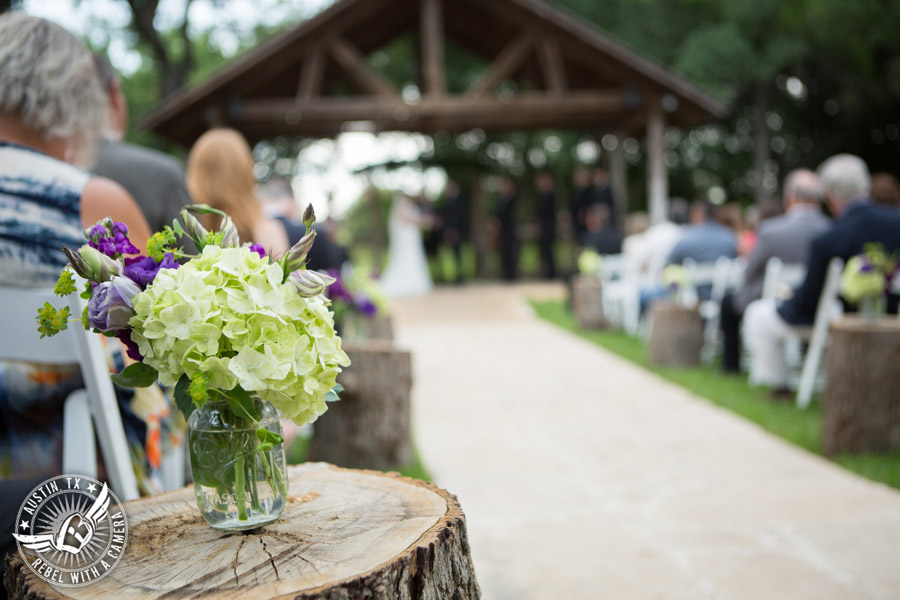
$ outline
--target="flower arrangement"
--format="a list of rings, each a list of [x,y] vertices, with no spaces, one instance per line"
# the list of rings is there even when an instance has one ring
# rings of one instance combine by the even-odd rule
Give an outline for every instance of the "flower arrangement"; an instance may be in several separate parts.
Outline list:
[[[684,267],[677,264],[668,264],[662,271],[660,276],[662,285],[668,294],[672,297],[676,296],[690,284],[690,279]]]
[[[884,297],[893,279],[900,269],[900,261],[897,256],[891,256],[886,253],[882,244],[878,243],[865,244],[863,252],[852,257],[848,260],[841,277],[841,294],[849,303],[862,306],[865,312],[883,312]],[[881,305],[881,311],[875,305]]]
[[[265,402],[300,426],[313,421],[326,410],[326,401],[337,399],[336,376],[350,362],[336,333],[329,300],[322,294],[334,279],[304,267],[316,233],[311,229],[315,219],[311,206],[303,216],[307,234],[279,260],[268,256],[260,245],[241,245],[236,229],[229,216],[205,206],[190,206],[181,213],[183,226],[177,221],[149,238],[146,255],[130,256],[139,253],[127,238],[127,226],[107,218],[84,232],[88,243],[76,251],[64,249],[69,260],[55,288],[59,296],[74,293],[77,287],[72,271],[87,280],[82,296],[89,301],[81,319],[85,328],[121,339],[134,362],[112,378],[116,383],[129,387],[144,387],[157,382],[174,387],[174,400],[187,419],[196,410],[215,404],[222,413],[216,423],[230,423],[232,433],[244,431],[225,445],[208,436],[191,440],[191,455],[196,484],[210,489],[198,490],[198,496],[209,493],[222,506],[234,505],[240,521],[247,521],[246,492],[250,480],[251,512],[262,510],[255,484],[257,476],[268,483],[271,490],[285,492],[282,439],[278,418],[268,419]],[[44,335],[52,335],[67,327],[68,309],[57,310],[48,303],[38,312],[39,331]],[[208,231],[194,215],[216,213],[224,218],[218,231]],[[190,238],[200,253],[189,256],[178,244],[178,238]],[[270,454],[276,446],[281,450],[280,462]],[[200,463],[207,466],[198,473]]]
[[[366,270],[347,265],[342,269],[329,269],[327,273],[335,281],[326,288],[325,294],[331,301],[336,323],[343,323],[351,314],[366,319],[373,319],[387,315],[389,311],[388,303],[376,280],[366,275]]]
[[[598,274],[601,264],[602,258],[596,251],[590,248],[586,248],[580,252],[577,261],[578,270],[581,275],[586,276],[595,276]]]

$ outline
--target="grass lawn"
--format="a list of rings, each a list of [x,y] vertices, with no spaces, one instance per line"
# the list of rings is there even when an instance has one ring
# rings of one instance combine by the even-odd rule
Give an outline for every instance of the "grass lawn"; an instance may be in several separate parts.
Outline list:
[[[308,453],[310,438],[302,435],[297,435],[290,446],[286,450],[286,460],[290,465],[300,464],[306,461],[306,457]],[[416,449],[414,448],[413,464],[399,467],[395,470],[403,475],[408,477],[425,481],[432,481],[431,476],[425,468],[421,461]]]
[[[663,377],[718,405],[730,410],[758,424],[770,432],[819,455],[821,446],[821,404],[816,400],[806,409],[800,409],[790,402],[773,402],[769,397],[769,390],[765,388],[750,388],[745,375],[726,375],[711,367],[685,368],[664,368],[652,366],[648,363],[647,351],[643,342],[620,331],[584,331],[577,328],[574,317],[563,301],[531,302],[539,316]],[[900,489],[900,451],[887,454],[839,455],[833,459],[846,468],[863,476]]]

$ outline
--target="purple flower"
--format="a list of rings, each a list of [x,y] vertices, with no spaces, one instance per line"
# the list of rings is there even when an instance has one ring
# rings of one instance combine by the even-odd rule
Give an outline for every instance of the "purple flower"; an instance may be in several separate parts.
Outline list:
[[[117,331],[128,327],[128,322],[135,313],[131,301],[141,291],[137,284],[128,278],[116,276],[110,280],[99,284],[93,291],[88,304],[88,322],[91,327],[104,332]]]
[[[251,251],[255,252],[262,258],[266,256],[266,252],[264,247],[260,244],[256,243],[252,243],[249,247]]]
[[[181,266],[175,261],[172,253],[166,253],[162,262],[158,264],[152,257],[142,256],[131,258],[125,258],[124,263],[124,275],[132,280],[143,290],[154,281],[159,269],[168,268],[175,269]]]
[[[348,303],[353,301],[352,295],[349,292],[344,285],[338,269],[328,269],[327,274],[335,280],[326,290],[327,297],[334,301],[344,301]]]
[[[375,317],[377,312],[377,308],[366,296],[360,296],[355,299],[355,305],[360,313],[369,318]]]
[[[123,254],[137,254],[139,250],[131,242],[127,236],[128,228],[124,223],[113,221],[107,218],[90,227],[85,233],[89,246],[114,259]]]
[[[117,332],[116,337],[125,345],[127,354],[130,358],[136,361],[143,361],[143,358],[136,343],[130,338],[131,328],[122,329]]]

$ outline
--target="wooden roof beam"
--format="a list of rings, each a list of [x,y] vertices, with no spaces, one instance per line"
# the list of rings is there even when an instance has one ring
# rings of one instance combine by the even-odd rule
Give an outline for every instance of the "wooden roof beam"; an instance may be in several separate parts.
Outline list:
[[[422,0],[420,16],[420,50],[423,91],[424,95],[441,96],[446,93],[446,82],[444,64],[444,32],[442,0]]]
[[[565,68],[560,51],[559,46],[555,39],[545,36],[540,41],[537,45],[537,51],[542,73],[548,92],[559,95],[563,94],[568,87]]]
[[[468,90],[466,95],[473,98],[484,95],[490,92],[504,79],[512,75],[519,66],[523,63],[533,46],[532,36],[526,32],[513,39],[490,64],[486,72],[476,80]]]
[[[298,102],[307,101],[320,94],[321,92],[322,77],[324,69],[326,56],[320,44],[316,44],[307,52],[304,58],[296,97]]]
[[[355,83],[365,90],[375,95],[390,98],[396,101],[400,100],[399,93],[393,84],[372,69],[367,62],[365,56],[354,46],[340,37],[336,37],[329,44],[330,54],[347,73]]]

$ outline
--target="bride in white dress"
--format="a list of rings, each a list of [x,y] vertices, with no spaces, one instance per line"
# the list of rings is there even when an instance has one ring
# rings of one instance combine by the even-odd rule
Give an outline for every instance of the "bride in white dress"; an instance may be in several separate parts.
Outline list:
[[[389,236],[389,249],[387,265],[380,279],[380,286],[384,294],[389,297],[424,295],[430,292],[433,286],[428,268],[420,227],[423,223],[422,214],[412,199],[403,194],[398,194],[393,201],[388,224]]]

